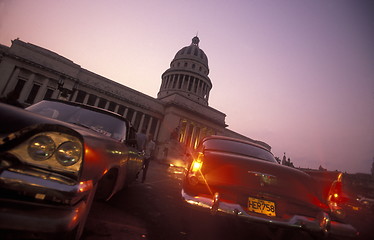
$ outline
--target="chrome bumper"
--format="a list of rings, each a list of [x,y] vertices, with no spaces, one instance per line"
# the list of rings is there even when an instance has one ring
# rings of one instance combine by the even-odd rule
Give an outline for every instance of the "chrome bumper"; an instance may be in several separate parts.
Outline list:
[[[316,233],[320,233],[324,235],[328,235],[352,237],[356,237],[358,234],[357,230],[351,225],[332,221],[327,213],[322,212],[314,218],[296,215],[289,219],[284,220],[264,218],[248,214],[239,204],[228,203],[220,201],[218,193],[213,198],[209,198],[197,196],[190,196],[182,189],[182,197],[184,201],[191,205],[207,209],[213,214],[220,213],[236,216],[245,220],[253,222],[264,223],[273,225],[277,225],[281,227],[296,228]]]
[[[29,231],[47,233],[72,231],[80,221],[82,215],[87,209],[85,201],[81,201],[87,192],[79,193],[79,183],[68,182],[62,177],[55,176],[34,170],[7,169],[0,172],[0,188],[2,192],[0,196],[0,228],[10,230]]]

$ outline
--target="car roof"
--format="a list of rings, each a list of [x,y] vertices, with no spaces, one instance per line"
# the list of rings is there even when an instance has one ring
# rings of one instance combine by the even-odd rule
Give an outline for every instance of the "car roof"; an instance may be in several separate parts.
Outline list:
[[[203,142],[210,139],[218,139],[232,141],[239,142],[247,144],[258,147],[267,151],[270,153],[271,153],[271,151],[265,147],[255,142],[244,140],[236,138],[224,136],[218,135],[210,135],[212,136],[205,137],[203,141],[201,142]]]

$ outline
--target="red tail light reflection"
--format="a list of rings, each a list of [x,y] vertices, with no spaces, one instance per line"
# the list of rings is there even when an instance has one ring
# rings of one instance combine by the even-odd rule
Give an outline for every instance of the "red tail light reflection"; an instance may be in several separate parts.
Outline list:
[[[342,184],[342,174],[341,172],[338,176],[337,180],[334,181],[330,189],[330,191],[328,197],[328,201],[334,202],[337,203],[342,203],[346,201],[346,197],[344,196]]]
[[[89,181],[80,182],[79,187],[79,192],[84,192],[92,189],[93,185],[93,184],[92,180],[87,180]]]
[[[336,214],[337,217],[344,218],[345,216],[345,211],[343,210],[343,206],[348,200],[348,199],[343,192],[342,174],[341,172],[338,176],[337,180],[333,182],[328,195],[328,203],[330,208],[332,212]]]

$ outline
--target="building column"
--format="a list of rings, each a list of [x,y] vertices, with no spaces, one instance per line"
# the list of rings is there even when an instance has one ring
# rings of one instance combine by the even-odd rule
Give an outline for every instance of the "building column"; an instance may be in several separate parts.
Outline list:
[[[171,89],[172,88],[175,77],[175,74],[171,75],[169,80],[168,89]]]
[[[192,139],[193,129],[193,124],[189,122],[186,123],[185,138],[184,142],[188,148],[189,147],[190,147]]]
[[[139,129],[140,131],[144,128],[146,128],[146,134],[148,134],[148,130],[147,127],[149,126],[143,126],[145,115],[143,112],[142,114],[139,125]]]
[[[206,98],[206,92],[207,86],[204,82],[203,84],[203,95],[202,95],[205,100]]]
[[[187,89],[185,90],[190,91],[190,83],[192,86],[193,77],[191,76],[189,76],[188,79]],[[192,87],[191,88],[192,90]]]
[[[87,105],[87,104],[90,94],[88,93],[87,92],[83,101],[83,104]]]
[[[1,95],[2,93],[5,96],[14,89],[18,81],[17,80],[18,77],[20,72],[20,68],[16,67],[15,66],[15,70],[11,73],[11,77],[9,81],[0,81],[0,89],[2,89]]]
[[[168,80],[168,76],[165,76],[164,78],[163,89],[166,89],[167,87]]]
[[[152,121],[153,123],[153,118],[151,115],[148,122],[147,131],[149,135],[151,131]],[[153,138],[152,140],[154,140],[154,135]]]
[[[136,111],[135,110],[131,120],[131,123],[133,126],[138,112]],[[140,128],[139,127],[137,132],[139,133],[140,132]]]
[[[45,79],[44,79],[42,84],[35,98],[34,102],[38,102],[42,100],[43,100],[44,97],[46,92],[49,80],[46,76]]]
[[[158,134],[160,126],[160,120],[156,118],[155,118],[157,122],[157,123],[154,135],[155,140],[159,139],[158,138]]]
[[[179,84],[181,80],[181,76],[182,75],[178,74],[176,85],[176,88],[179,89]]]
[[[195,131],[194,135],[193,148],[195,149],[198,145],[201,139],[200,137],[201,135],[201,127],[197,126],[195,126],[194,133]]]
[[[165,80],[164,89],[168,89],[168,88],[170,81],[170,75],[167,75],[165,78]]]
[[[51,97],[53,99],[57,99],[59,94],[59,90],[58,89],[54,89],[53,93]]]
[[[128,108],[126,106],[123,116],[124,117],[126,118],[128,112]]]
[[[187,80],[185,79],[188,77],[185,73],[182,78],[181,90],[185,90],[186,88],[186,84]]]
[[[33,83],[35,76],[35,75],[33,72],[30,77],[27,80],[20,94],[19,101],[19,102],[24,103],[27,98],[28,94],[29,95],[31,88],[32,90]]]
[[[196,137],[197,132],[197,128],[194,124],[192,127],[193,127],[191,136],[191,140],[190,147],[193,148],[194,148]]]
[[[199,78],[198,83],[197,94],[198,96],[202,96],[202,82]]]
[[[104,109],[108,110],[110,102],[111,101],[107,100],[105,105]]]
[[[98,97],[96,98],[94,106],[97,107],[98,107],[99,101],[100,101],[100,97],[96,96]]]
[[[78,94],[78,90],[75,89],[75,91],[74,89],[71,97],[70,100],[71,102],[75,102],[76,99]]]

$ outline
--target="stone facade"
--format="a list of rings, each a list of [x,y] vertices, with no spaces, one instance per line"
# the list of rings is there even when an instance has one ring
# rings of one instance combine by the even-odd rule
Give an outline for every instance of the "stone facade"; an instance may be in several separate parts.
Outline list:
[[[78,102],[110,110],[126,117],[138,131],[146,128],[146,133],[152,135],[157,142],[156,157],[162,160],[168,156],[170,149],[177,148],[172,143],[177,143],[185,149],[195,148],[201,139],[206,136],[215,134],[229,136],[254,141],[249,138],[228,129],[225,120],[225,114],[207,105],[212,84],[208,76],[209,72],[207,55],[198,47],[199,39],[194,37],[190,46],[185,47],[178,51],[169,68],[162,74],[161,87],[156,99],[89,71],[72,61],[44,48],[17,39],[12,41],[11,48],[0,44],[0,97],[15,96],[24,107],[45,99],[54,98],[64,98],[70,101]],[[270,146],[262,142],[258,142],[269,148]]]

